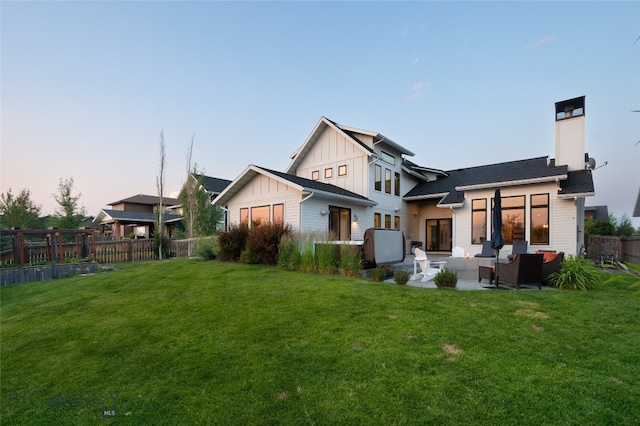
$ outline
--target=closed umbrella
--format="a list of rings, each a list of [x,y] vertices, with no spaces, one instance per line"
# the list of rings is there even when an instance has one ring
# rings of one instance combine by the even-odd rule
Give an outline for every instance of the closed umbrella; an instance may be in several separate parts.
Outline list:
[[[496,252],[496,286],[500,285],[499,284],[499,250],[504,247],[504,242],[502,232],[502,222],[501,199],[500,189],[495,189],[494,204],[492,220],[493,229],[491,239],[491,246]]]

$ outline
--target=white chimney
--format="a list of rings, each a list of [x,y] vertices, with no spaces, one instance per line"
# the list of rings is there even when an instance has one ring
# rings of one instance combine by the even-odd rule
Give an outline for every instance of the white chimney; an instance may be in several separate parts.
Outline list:
[[[555,109],[556,114],[555,121],[555,166],[567,165],[569,171],[585,169],[585,97],[584,96],[555,103]]]

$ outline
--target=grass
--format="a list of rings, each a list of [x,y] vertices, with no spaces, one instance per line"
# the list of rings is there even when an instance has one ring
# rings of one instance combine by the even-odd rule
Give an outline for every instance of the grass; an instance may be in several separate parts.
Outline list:
[[[596,291],[442,291],[408,287],[328,275],[315,275],[259,266],[183,259],[119,265],[120,270],[103,274],[1,288],[1,424],[90,424],[103,423],[145,425],[206,424],[530,424],[631,425],[640,422],[640,303],[624,286],[613,284]],[[115,408],[117,417],[103,418],[100,408]]]

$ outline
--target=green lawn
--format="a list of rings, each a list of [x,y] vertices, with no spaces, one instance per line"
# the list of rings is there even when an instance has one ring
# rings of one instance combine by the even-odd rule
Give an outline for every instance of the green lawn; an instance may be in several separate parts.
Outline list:
[[[623,286],[608,286],[596,291],[459,291],[414,288],[335,276],[313,275],[265,267],[194,260],[167,261],[117,265],[120,270],[96,275],[1,288],[1,424],[130,424],[134,425],[223,424],[349,424],[506,424],[635,425],[640,423],[640,299]],[[103,417],[102,408],[115,410],[115,417]]]

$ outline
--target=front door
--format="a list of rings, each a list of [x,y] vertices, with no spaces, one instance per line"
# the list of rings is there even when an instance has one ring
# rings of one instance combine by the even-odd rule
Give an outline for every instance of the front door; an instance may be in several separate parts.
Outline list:
[[[329,206],[329,231],[331,238],[342,241],[351,241],[351,210],[349,209],[332,206]]]
[[[427,244],[426,251],[451,251],[452,247],[452,219],[426,219],[426,240]]]

